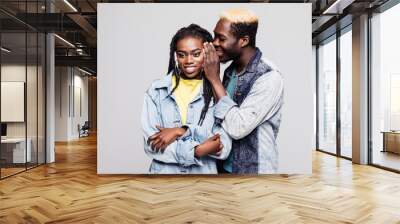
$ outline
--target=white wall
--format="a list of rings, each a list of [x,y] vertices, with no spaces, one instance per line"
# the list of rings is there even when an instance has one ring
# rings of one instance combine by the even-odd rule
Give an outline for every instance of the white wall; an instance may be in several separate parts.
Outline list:
[[[25,118],[24,117],[25,88],[25,82],[7,82],[1,81],[1,108],[4,108],[1,111],[1,122],[24,122]]]
[[[28,72],[28,74],[32,74],[29,71],[33,71],[33,67],[31,66],[26,67],[24,63],[24,65],[14,64],[9,64],[7,65],[2,65],[1,68],[1,81],[4,82],[22,82],[26,83],[26,69]],[[23,122],[8,122],[7,129],[7,133],[9,137],[21,137],[25,136],[25,123]],[[2,108],[2,110],[7,110],[7,108]]]
[[[72,126],[71,133],[71,134],[73,138],[77,138],[79,137],[79,133],[77,128],[78,124],[81,126],[83,125],[85,121],[88,121],[88,77],[86,76],[82,76],[83,73],[75,69],[74,74],[74,80],[73,84],[74,88],[74,93],[72,93],[76,95],[73,96],[74,102],[73,101],[74,107],[72,108],[73,114],[72,112],[71,128]]]
[[[83,125],[84,122],[88,120],[88,77],[75,68],[69,67],[56,67],[55,88],[55,141],[67,141],[79,138],[78,128],[78,124]],[[79,108],[75,107],[78,105],[82,105],[82,112],[79,114]],[[77,97],[79,89],[81,97]],[[78,103],[80,99],[82,103]]]
[[[316,65],[317,63],[316,58],[317,50],[315,45],[312,45],[312,60],[311,58],[312,64],[312,81],[314,86],[313,90],[313,112],[314,110],[313,117],[313,145],[314,147],[312,148],[316,150],[316,128],[316,120],[317,122],[316,115],[317,98],[316,95],[316,73],[317,75],[316,69]]]
[[[68,141],[68,118],[69,114],[68,110],[69,106],[68,100],[69,100],[68,90],[69,82],[68,67],[56,67],[55,70],[55,128],[55,141]]]
[[[314,117],[313,97],[315,86],[312,70],[311,53],[311,4],[212,4],[98,4],[98,155],[98,173],[102,174],[133,173],[147,173],[150,161],[144,152],[140,121],[140,116],[144,93],[152,81],[165,75],[167,69],[169,49],[169,43],[173,35],[178,29],[191,23],[196,23],[212,32],[218,19],[218,15],[222,10],[233,7],[245,6],[253,10],[260,18],[259,30],[257,37],[257,44],[263,52],[265,56],[274,62],[280,69],[284,78],[285,91],[283,113],[283,117],[278,138],[278,143],[280,158],[280,164],[279,173],[311,173],[311,151],[314,147],[313,141]]]
[[[27,83],[26,80],[26,75],[27,75],[29,86],[32,88],[27,88],[27,106],[28,134],[28,138],[34,132],[36,136],[36,122],[37,118],[36,111],[37,107],[36,90],[36,66],[28,66],[16,64],[1,65],[1,81],[6,82],[12,82],[14,81]],[[25,130],[26,122],[7,122],[7,133],[8,137],[25,137]],[[2,110],[7,110],[7,108],[2,108]],[[34,88],[31,87],[34,86]]]

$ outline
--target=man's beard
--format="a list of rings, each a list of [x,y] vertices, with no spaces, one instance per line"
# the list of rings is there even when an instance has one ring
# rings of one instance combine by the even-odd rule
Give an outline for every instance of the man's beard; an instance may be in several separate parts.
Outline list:
[[[240,53],[239,53],[235,51],[228,51],[224,49],[220,48],[221,52],[222,50],[223,56],[222,54],[222,59],[220,58],[221,63],[225,64],[226,63],[233,60],[238,59],[240,57]]]

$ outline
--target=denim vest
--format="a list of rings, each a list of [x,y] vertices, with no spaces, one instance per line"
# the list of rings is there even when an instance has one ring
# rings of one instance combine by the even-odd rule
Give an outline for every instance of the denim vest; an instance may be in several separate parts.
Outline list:
[[[232,139],[232,144],[231,153],[233,153],[232,172],[238,174],[257,174],[259,169],[258,136],[258,128],[255,128],[250,134],[245,137],[241,139],[237,140]],[[246,97],[255,81],[261,76],[267,73],[272,70],[268,65],[264,63],[260,63],[262,55],[261,51],[256,47],[256,52],[246,67],[246,71],[238,77],[237,83],[232,100],[240,106]],[[229,74],[231,74],[234,68],[232,63],[224,72],[223,84],[226,89],[230,78]]]

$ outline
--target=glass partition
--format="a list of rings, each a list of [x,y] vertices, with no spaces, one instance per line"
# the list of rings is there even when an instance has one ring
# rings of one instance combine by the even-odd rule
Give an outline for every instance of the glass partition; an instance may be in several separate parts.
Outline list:
[[[0,7],[7,10],[15,10],[10,14],[0,11],[0,44],[1,48],[0,65],[0,88],[1,92],[0,103],[1,138],[0,151],[0,178],[4,178],[36,166],[45,163],[45,63],[46,56],[45,47],[46,42],[45,35],[28,24],[33,21],[25,23],[17,19],[21,16],[28,15],[25,13],[43,13],[45,8],[43,8],[45,1],[0,1]],[[38,18],[33,15],[32,19]]]
[[[26,37],[26,32],[4,33],[1,34],[1,41],[2,53],[1,60],[1,100],[1,116],[2,136],[0,148],[1,152],[1,176],[4,177],[26,170],[26,162],[31,162],[31,151],[26,149],[26,127],[26,81],[27,69],[26,62],[27,58]]]

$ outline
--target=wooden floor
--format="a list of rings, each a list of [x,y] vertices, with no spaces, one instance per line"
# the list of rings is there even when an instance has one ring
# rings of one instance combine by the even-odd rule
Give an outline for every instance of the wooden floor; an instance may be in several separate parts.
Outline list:
[[[56,163],[39,167],[0,181],[0,223],[174,223],[374,223],[400,223],[400,175],[369,166],[352,165],[350,161],[315,152],[313,158],[313,174],[288,176],[278,175],[255,176],[251,177],[241,176],[230,177],[226,176],[188,176],[184,177],[170,176],[140,176],[134,175],[100,176],[96,175],[96,137],[89,137],[82,140],[65,144],[56,144]]]
[[[24,168],[1,168],[1,176],[2,178],[5,177],[21,172],[22,172],[26,170],[25,166]]]
[[[26,171],[28,169],[32,169],[38,166],[36,165],[38,164],[29,164],[28,162],[27,167],[25,167],[25,164],[18,164],[18,167],[11,167],[1,168],[1,178],[5,178],[9,176],[14,175],[18,173]]]

